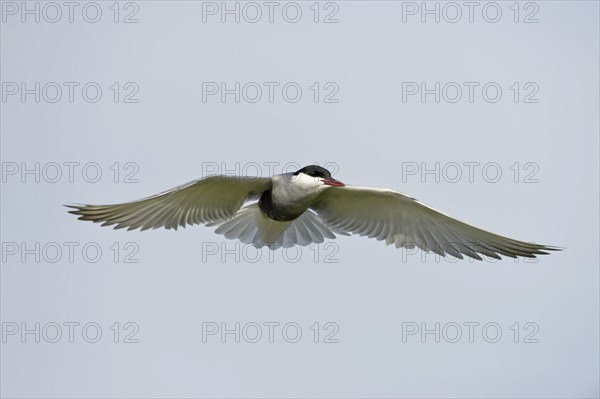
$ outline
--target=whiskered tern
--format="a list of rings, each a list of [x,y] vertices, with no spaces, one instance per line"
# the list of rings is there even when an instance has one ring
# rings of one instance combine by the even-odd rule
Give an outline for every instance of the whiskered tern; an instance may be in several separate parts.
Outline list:
[[[463,255],[480,260],[482,255],[497,259],[503,256],[532,258],[561,248],[514,240],[480,229],[453,218],[401,193],[391,190],[346,185],[332,177],[328,169],[311,164],[293,173],[276,175],[271,178],[226,176],[213,176],[193,181],[153,196],[132,202],[110,205],[67,205],[80,220],[92,221],[116,228],[139,229],[143,230],[160,228],[173,229],[198,224],[217,227],[215,232],[226,237],[259,247],[267,246],[271,249],[295,244],[307,245],[335,238],[335,234],[367,236],[399,247],[412,248],[417,247],[425,251],[432,251],[442,256],[450,255],[463,260]]]

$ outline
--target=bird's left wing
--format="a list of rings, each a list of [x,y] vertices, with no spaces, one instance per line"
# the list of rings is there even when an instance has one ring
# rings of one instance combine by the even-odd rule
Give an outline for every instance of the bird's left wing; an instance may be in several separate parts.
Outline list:
[[[269,189],[272,183],[271,178],[225,176],[214,176],[196,180],[156,195],[143,199],[131,202],[109,205],[67,205],[71,208],[75,208],[70,213],[80,215],[79,219],[97,222],[103,222],[102,226],[115,225],[115,228],[127,228],[131,230],[139,228],[143,230],[162,227],[169,229],[175,229],[189,225],[206,223],[226,220],[234,216],[241,207],[245,201],[258,198],[262,192]]]
[[[311,208],[322,218],[326,225],[334,230],[357,234],[386,241],[386,244],[395,244],[396,248],[403,247],[411,248],[416,246],[426,251],[432,251],[443,256],[448,254],[461,259],[465,255],[482,261],[480,254],[499,259],[501,255],[512,257],[522,256],[531,258],[558,248],[510,239],[472,226],[433,209],[412,198],[391,190],[367,188],[351,186],[329,188],[322,193]]]

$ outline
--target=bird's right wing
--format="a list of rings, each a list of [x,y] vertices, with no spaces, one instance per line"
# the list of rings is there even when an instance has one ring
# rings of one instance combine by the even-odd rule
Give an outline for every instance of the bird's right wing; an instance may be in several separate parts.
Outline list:
[[[225,176],[214,176],[196,180],[156,195],[143,199],[131,202],[109,205],[66,205],[75,209],[69,212],[80,216],[79,219],[97,222],[103,222],[102,226],[115,225],[115,229],[124,228],[131,230],[141,228],[141,230],[163,227],[167,229],[176,229],[181,226],[214,222],[232,218],[241,207],[245,201],[258,198],[262,192],[269,189],[272,184],[271,178]]]
[[[465,255],[482,261],[479,253],[499,260],[501,254],[512,258],[520,256],[533,258],[538,255],[558,248],[515,240],[486,231],[462,222],[425,205],[414,199],[392,190],[346,186],[329,188],[322,193],[311,208],[322,218],[326,225],[335,231],[341,231],[383,240],[398,247],[418,247],[426,251],[433,251],[442,256],[448,254],[461,259]]]

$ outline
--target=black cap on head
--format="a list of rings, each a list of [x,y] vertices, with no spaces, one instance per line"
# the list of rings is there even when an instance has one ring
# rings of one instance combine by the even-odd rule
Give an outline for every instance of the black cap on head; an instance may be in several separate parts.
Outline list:
[[[326,169],[320,166],[316,165],[310,165],[299,169],[296,173],[295,171],[294,175],[298,175],[299,173],[303,173],[313,177],[320,178],[330,179],[331,177],[331,173]]]

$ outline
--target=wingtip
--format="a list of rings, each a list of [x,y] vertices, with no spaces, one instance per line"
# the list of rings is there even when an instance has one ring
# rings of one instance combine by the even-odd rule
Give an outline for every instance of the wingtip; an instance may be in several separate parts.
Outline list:
[[[540,252],[539,254],[543,254],[545,255],[550,254],[542,251],[561,251],[566,250],[566,247],[553,246],[549,245],[544,245],[539,248]]]
[[[62,204],[62,206],[79,211],[83,210],[84,208],[88,206],[89,205],[81,204]],[[72,211],[68,211],[69,213],[74,212]]]

